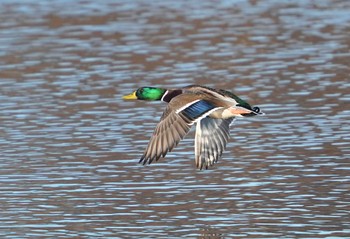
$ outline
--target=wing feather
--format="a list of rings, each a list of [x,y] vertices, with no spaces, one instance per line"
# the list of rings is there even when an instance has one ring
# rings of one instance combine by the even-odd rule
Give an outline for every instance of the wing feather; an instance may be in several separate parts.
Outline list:
[[[165,157],[165,155],[175,147],[179,142],[189,131],[191,126],[185,121],[176,113],[172,111],[173,112],[168,112],[164,114],[160,122],[157,126],[154,132],[144,153],[139,162],[144,164],[148,163],[152,163],[153,159],[157,161],[160,157]]]
[[[212,112],[220,108],[207,101],[198,99],[193,99],[193,94],[182,94],[177,96],[170,101],[159,122],[154,132],[144,153],[139,162],[144,164],[148,163],[149,164],[155,160],[156,161],[161,157],[165,157],[167,153],[173,149],[188,133],[193,124],[200,121]],[[210,157],[210,161],[214,161],[217,155],[213,158],[212,150],[205,146],[210,145],[212,141],[208,136],[204,139],[207,141],[200,150],[204,152],[203,159]],[[215,127],[219,126],[214,124]]]
[[[205,117],[197,123],[196,129],[195,144],[195,160],[197,168],[201,169],[203,168],[207,168],[217,162],[226,147],[227,142],[229,138],[229,126],[234,118],[224,119],[214,119],[216,118]]]

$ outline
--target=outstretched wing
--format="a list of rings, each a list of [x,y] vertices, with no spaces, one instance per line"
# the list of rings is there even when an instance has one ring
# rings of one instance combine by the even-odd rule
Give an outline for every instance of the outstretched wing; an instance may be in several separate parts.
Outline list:
[[[150,163],[154,160],[158,160],[160,157],[164,157],[170,151],[187,135],[192,125],[218,108],[209,102],[200,99],[194,100],[190,96],[190,94],[182,94],[171,100],[162,116],[160,121],[157,126],[144,153],[139,162],[145,164]]]
[[[161,157],[165,157],[165,155],[175,147],[179,142],[189,131],[191,127],[192,122],[178,114],[173,111],[169,112],[169,109],[167,108],[162,117],[154,132],[144,153],[139,162],[144,164],[148,163],[150,164],[153,160],[157,160]]]
[[[195,143],[195,160],[197,168],[202,169],[203,167],[207,169],[210,166],[217,162],[225,148],[229,137],[229,127],[234,118],[220,119],[206,117],[197,122],[196,130]]]

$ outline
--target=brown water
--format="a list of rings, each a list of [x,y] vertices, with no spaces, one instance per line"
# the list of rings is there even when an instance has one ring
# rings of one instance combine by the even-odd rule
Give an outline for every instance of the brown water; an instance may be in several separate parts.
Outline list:
[[[270,0],[262,1],[111,1],[70,1],[66,0],[48,1],[2,0],[0,7],[0,238],[279,238],[350,238],[350,135],[350,49],[350,0],[289,1]],[[232,128],[232,138],[222,159],[211,170],[199,171],[194,168],[193,132],[164,160],[149,166],[142,166],[137,163],[165,106],[158,102],[123,102],[121,96],[141,86],[181,87],[190,84],[201,84],[233,91],[268,114],[263,117],[239,119]]]

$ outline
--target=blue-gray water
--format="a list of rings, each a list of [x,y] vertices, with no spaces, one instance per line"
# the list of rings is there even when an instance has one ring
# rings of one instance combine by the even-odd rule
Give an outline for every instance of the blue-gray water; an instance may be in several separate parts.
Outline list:
[[[350,4],[349,0],[287,1],[272,0],[260,1],[141,1],[68,1],[64,0],[48,1],[2,0],[0,7],[0,236],[7,239],[42,238],[324,238],[350,238],[350,120]],[[231,128],[232,137],[222,158],[211,170],[201,171],[194,169],[193,132],[162,160],[149,166],[142,166],[137,163],[144,150],[165,105],[158,102],[123,102],[120,97],[141,86],[181,87],[190,84],[201,84],[232,91],[264,111],[267,116],[239,119]]]

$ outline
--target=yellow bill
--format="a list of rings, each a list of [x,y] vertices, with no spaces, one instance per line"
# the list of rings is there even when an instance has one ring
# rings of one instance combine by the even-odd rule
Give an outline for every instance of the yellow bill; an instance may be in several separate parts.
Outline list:
[[[128,100],[133,100],[137,99],[136,92],[135,90],[133,93],[123,96],[122,98]]]

